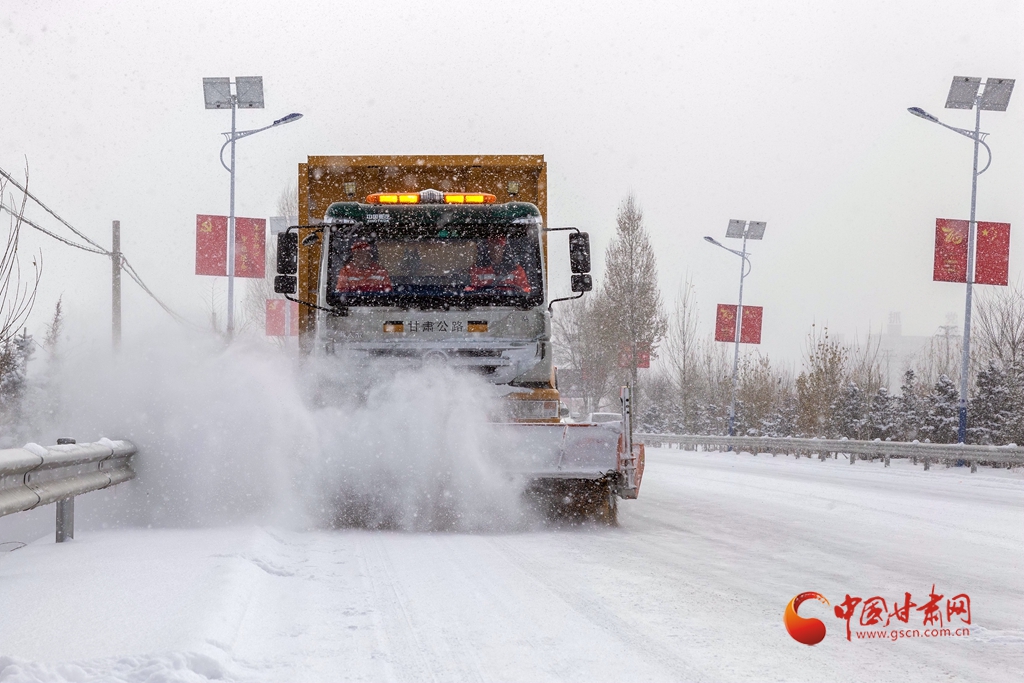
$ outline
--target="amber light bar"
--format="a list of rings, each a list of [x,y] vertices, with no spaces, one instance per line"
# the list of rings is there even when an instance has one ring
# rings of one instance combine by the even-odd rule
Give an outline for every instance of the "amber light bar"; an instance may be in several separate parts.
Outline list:
[[[427,190],[422,193],[376,193],[366,196],[366,204],[383,204],[392,205],[430,203],[440,203],[443,196],[443,202],[449,204],[488,204],[496,202],[496,196],[488,193],[442,193]],[[428,197],[423,195],[429,193]]]
[[[420,197],[418,193],[375,193],[366,197],[366,202],[370,204],[415,204],[420,203]]]
[[[452,204],[484,204],[495,203],[496,199],[496,195],[485,193],[445,193],[444,199],[445,203]]]

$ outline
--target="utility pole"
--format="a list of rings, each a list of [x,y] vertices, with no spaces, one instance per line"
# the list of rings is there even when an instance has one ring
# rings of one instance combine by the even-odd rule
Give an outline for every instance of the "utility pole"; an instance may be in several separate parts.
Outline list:
[[[112,226],[112,248],[111,252],[112,270],[112,341],[115,351],[119,349],[121,343],[122,329],[121,306],[121,257],[120,234],[120,221],[114,220]]]

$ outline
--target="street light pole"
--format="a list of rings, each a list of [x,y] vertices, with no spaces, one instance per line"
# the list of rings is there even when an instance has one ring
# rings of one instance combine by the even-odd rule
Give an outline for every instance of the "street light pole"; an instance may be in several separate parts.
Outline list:
[[[226,334],[229,341],[233,338],[234,330],[234,284],[235,262],[235,175],[236,161],[235,153],[236,129],[237,95],[232,95],[231,102],[231,132],[229,140],[231,149],[230,158],[230,199],[228,228],[227,273],[228,283],[226,329]]]
[[[980,141],[980,96],[976,96],[976,124],[974,134],[971,204],[968,237],[968,258],[967,269],[963,343],[961,364],[960,393],[958,405],[958,443],[964,444],[966,440],[968,401],[968,378],[970,354],[970,335],[972,316],[972,295],[975,272],[976,216],[976,203],[978,172],[978,161]]]
[[[750,221],[730,220],[726,236],[732,238],[742,238],[742,249],[739,251],[726,247],[710,236],[705,236],[704,240],[741,257],[741,266],[739,292],[734,338],[734,354],[732,378],[732,394],[729,415],[728,432],[729,436],[735,436],[736,408],[738,389],[738,362],[742,328],[744,279],[753,267],[746,253],[746,244],[748,239],[761,240],[766,226],[766,222],[756,221]]]
[[[276,120],[271,124],[258,129],[237,132],[236,117],[238,108],[264,108],[262,77],[255,77],[236,77],[233,82],[227,77],[203,78],[205,104],[207,109],[231,109],[231,132],[224,134],[227,139],[220,151],[220,161],[230,175],[230,193],[227,244],[227,265],[226,269],[228,282],[226,330],[228,340],[232,339],[234,332],[234,287],[236,240],[235,192],[236,180],[236,141],[271,128],[298,120],[303,114],[292,113]],[[230,165],[225,164],[223,159],[224,149],[230,145]]]
[[[981,79],[973,77],[954,77],[945,107],[952,109],[976,109],[975,129],[971,131],[948,125],[919,107],[908,108],[910,113],[972,139],[974,145],[973,156],[971,202],[968,236],[965,309],[961,364],[960,393],[958,404],[958,443],[965,443],[966,439],[968,408],[968,390],[973,287],[975,276],[975,257],[977,228],[976,219],[977,177],[990,167],[992,159],[991,149],[984,141],[985,134],[980,131],[980,114],[982,110],[1005,111],[1015,83],[1014,79],[986,79],[983,91]],[[978,170],[979,149],[983,145],[988,153],[988,162],[984,169]]]
[[[741,268],[735,334],[733,371],[732,376],[732,393],[729,417],[729,436],[735,436],[735,427],[736,405],[738,389],[738,362],[742,327],[743,305],[743,288],[747,265],[746,247],[747,237],[746,231],[744,231],[741,254]]]

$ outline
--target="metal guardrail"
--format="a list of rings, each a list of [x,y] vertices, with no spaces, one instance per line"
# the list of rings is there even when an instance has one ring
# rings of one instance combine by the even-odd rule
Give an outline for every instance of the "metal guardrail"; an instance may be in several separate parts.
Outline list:
[[[131,458],[136,452],[136,448],[131,442],[103,439],[95,443],[64,443],[46,448],[32,443],[23,448],[0,450],[0,516],[24,511],[52,503],[57,503],[57,520],[56,541],[60,542],[73,537],[74,496],[112,486],[134,478],[135,474],[131,466]]]
[[[1024,466],[1024,446],[995,446],[884,441],[867,441],[840,439],[816,439],[781,437],[741,437],[636,433],[633,438],[648,445],[677,444],[680,448],[714,450],[733,449],[755,453],[810,455],[817,455],[823,460],[829,456],[847,455],[851,465],[858,459],[882,459],[887,467],[891,458],[909,458],[916,462],[922,459],[925,471],[933,461],[947,464],[970,463],[971,472],[976,472],[978,464],[997,464],[1011,467]]]

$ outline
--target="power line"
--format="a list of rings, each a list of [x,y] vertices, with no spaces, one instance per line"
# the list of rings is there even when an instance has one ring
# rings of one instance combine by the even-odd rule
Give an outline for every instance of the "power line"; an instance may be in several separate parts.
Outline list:
[[[27,225],[67,245],[92,253],[110,256],[110,252],[101,248],[94,248],[73,242],[54,233],[40,226],[31,220],[25,217],[3,203],[0,203],[0,209],[1,209]]]
[[[89,246],[76,243],[40,226],[36,223],[2,203],[2,198],[0,198],[0,208],[8,213],[18,221],[22,222],[54,239],[67,245],[90,253],[94,253],[113,258],[114,254],[91,239],[62,218],[19,183],[8,173],[0,167],[0,176],[13,184],[20,191],[75,234],[87,242]],[[156,296],[129,262],[122,252],[120,256],[120,268],[149,296],[167,313],[179,323],[186,326],[193,326],[187,320],[174,311]]]
[[[104,248],[76,229],[43,203],[43,202],[33,195],[7,172],[2,168],[0,168],[0,175],[15,186],[26,196],[31,199],[48,213],[74,233],[91,245],[103,253],[110,254]]]
[[[160,300],[144,282],[123,254],[121,256],[121,268],[131,279],[137,283],[144,292],[148,295],[167,313],[182,325],[194,327],[190,322],[171,309],[170,307]]]

